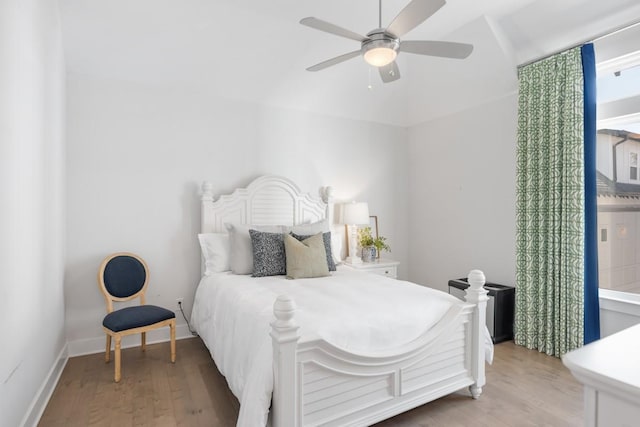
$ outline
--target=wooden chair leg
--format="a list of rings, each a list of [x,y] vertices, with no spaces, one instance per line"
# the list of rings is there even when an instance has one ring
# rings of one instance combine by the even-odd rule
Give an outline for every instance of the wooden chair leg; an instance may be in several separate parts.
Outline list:
[[[115,340],[115,372],[114,379],[116,383],[120,381],[121,377],[121,337],[116,335]]]
[[[143,352],[146,351],[146,332],[142,332],[141,335],[141,348]]]
[[[105,363],[109,363],[110,359],[111,347],[111,337],[108,333],[106,336],[106,346],[105,359]]]
[[[175,330],[176,326],[175,321],[174,321],[170,323],[170,337],[171,357],[171,362],[175,364],[176,356],[176,351],[175,334]]]

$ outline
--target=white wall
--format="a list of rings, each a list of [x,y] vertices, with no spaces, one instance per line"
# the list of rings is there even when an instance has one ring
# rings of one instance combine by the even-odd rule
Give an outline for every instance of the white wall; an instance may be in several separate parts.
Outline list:
[[[626,203],[618,205],[620,210],[615,210],[615,204],[606,206],[614,206],[613,210],[599,210],[598,215],[598,233],[599,287],[624,292],[640,293],[640,212],[636,211],[637,206],[633,207],[627,198]],[[607,238],[605,242],[601,240],[602,229],[606,230]]]
[[[612,148],[616,142],[622,139],[613,137],[611,135],[598,133],[596,137],[596,169],[612,181],[614,179],[613,162],[613,157]]]
[[[0,300],[2,304],[0,323],[3,327],[2,346],[0,353],[0,424],[4,426],[31,424],[36,420],[47,392],[64,363],[64,306],[63,290],[64,224],[64,146],[63,142],[64,68],[57,3],[45,0],[8,0],[0,3],[0,201]]]
[[[445,291],[449,279],[465,277],[471,268],[482,269],[490,282],[515,285],[515,168],[517,105],[517,96],[513,94],[487,104],[413,127],[409,130],[409,228],[411,235],[409,250],[409,279]]]
[[[403,128],[263,106],[161,87],[149,87],[70,74],[68,78],[67,237],[66,322],[71,354],[100,349],[104,341],[100,322],[105,313],[105,304],[96,282],[98,264],[108,253],[124,250],[139,253],[148,263],[152,274],[148,302],[174,308],[176,297],[184,297],[188,315],[199,277],[200,261],[196,236],[200,224],[199,187],[203,180],[213,181],[216,193],[227,193],[262,174],[276,174],[290,178],[306,191],[316,194],[321,186],[333,185],[337,199],[368,201],[371,215],[378,215],[381,234],[389,238],[393,257],[403,262],[399,274],[407,274],[407,131]]]

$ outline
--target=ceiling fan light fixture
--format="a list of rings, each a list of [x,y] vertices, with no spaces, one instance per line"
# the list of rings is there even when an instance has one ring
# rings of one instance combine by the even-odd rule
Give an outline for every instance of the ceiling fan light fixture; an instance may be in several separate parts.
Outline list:
[[[378,47],[368,50],[364,54],[364,58],[367,63],[373,66],[377,67],[381,67],[387,65],[391,63],[396,59],[397,55],[396,51],[388,47]]]
[[[364,42],[362,46],[363,56],[366,62],[371,65],[377,67],[383,67],[395,61],[399,45],[398,41],[380,33],[371,33],[367,35],[374,38]]]

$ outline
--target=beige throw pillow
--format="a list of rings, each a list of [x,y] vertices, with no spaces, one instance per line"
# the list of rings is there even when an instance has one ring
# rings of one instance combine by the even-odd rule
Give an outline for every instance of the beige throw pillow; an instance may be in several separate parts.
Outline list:
[[[321,277],[329,275],[324,241],[322,233],[317,234],[302,241],[300,241],[288,234],[284,235],[284,239],[286,258],[286,270],[287,278],[291,279]]]

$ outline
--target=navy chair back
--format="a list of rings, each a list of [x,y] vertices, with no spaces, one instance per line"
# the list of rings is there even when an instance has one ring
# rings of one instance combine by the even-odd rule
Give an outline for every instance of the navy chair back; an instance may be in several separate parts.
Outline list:
[[[127,298],[140,292],[146,283],[147,275],[144,265],[139,260],[132,256],[128,255],[119,255],[108,261],[103,274],[104,283],[107,292],[113,296],[120,298]]]
[[[149,278],[148,268],[144,260],[133,253],[122,252],[111,255],[104,260],[98,272],[98,281],[106,300],[108,313],[113,312],[113,301],[126,301],[138,297],[140,298],[140,304],[145,304],[145,293]]]

